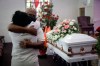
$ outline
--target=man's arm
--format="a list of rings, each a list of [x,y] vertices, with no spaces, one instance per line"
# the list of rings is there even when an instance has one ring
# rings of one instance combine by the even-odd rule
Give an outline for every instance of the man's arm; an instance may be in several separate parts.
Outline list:
[[[26,45],[27,48],[31,48],[31,47],[35,49],[42,49],[44,46],[44,41],[40,41],[38,42],[34,42],[30,45]]]
[[[37,35],[37,30],[35,28],[31,27],[30,28],[18,26],[11,23],[8,27],[8,31],[19,33],[28,33],[33,35]]]
[[[39,49],[43,48],[44,44],[44,41],[32,42],[28,39],[26,39],[20,42],[20,46],[23,48],[30,48]]]

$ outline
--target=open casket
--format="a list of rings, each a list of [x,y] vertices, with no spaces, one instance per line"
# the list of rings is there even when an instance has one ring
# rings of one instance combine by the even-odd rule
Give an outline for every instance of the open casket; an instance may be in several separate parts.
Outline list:
[[[82,61],[93,60],[98,59],[98,54],[97,56],[95,47],[97,40],[94,38],[85,34],[75,33],[74,33],[70,35],[66,35],[64,38],[60,38],[59,40],[55,42],[49,41],[48,43],[48,47],[52,49],[53,49],[53,51],[59,55],[61,57],[68,62],[75,62]]]

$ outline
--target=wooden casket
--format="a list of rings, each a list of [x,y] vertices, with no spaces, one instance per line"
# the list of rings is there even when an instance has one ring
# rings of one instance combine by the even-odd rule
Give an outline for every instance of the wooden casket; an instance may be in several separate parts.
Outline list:
[[[60,38],[59,40],[55,42],[50,42],[52,41],[48,42],[48,47],[54,49],[52,50],[56,53],[68,62],[76,62],[80,61],[93,60],[98,59],[98,54],[97,56],[95,47],[97,40],[94,38],[85,34],[75,33],[74,33],[70,35],[66,35],[64,38]]]

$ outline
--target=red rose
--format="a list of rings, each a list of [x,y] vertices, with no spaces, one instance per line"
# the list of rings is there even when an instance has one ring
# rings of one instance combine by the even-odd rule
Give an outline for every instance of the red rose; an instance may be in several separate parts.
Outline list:
[[[96,30],[96,31],[100,32],[100,28],[99,26]]]

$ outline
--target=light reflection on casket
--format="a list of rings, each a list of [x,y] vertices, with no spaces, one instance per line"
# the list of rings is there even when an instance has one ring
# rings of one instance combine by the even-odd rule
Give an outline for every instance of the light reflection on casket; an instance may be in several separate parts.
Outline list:
[[[95,45],[97,41],[96,39],[92,37],[85,34],[75,33],[74,34],[68,35],[67,35],[63,38],[60,39],[56,42],[50,42],[52,41],[48,42],[48,47],[53,49],[55,53],[56,53],[68,62],[75,62],[82,61],[91,60],[98,59],[98,55],[96,53]],[[70,49],[71,52],[69,52],[69,48],[71,48],[71,51]]]

